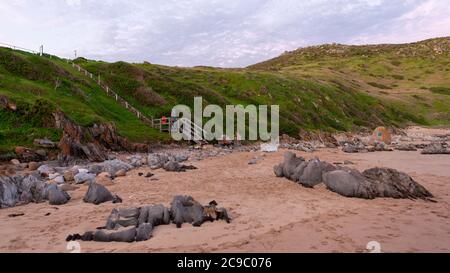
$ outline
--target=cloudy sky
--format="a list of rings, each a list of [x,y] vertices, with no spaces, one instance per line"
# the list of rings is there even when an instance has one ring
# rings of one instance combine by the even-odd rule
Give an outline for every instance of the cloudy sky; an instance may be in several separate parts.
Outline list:
[[[66,57],[73,57],[75,48],[81,56],[109,61],[122,60],[136,62],[147,61],[160,64],[186,66],[204,65],[228,67],[242,67],[277,56],[283,52],[305,46],[334,42],[352,44],[410,42],[440,36],[450,36],[450,0],[262,0],[101,0],[0,0],[0,43],[7,43],[37,50],[42,43],[47,52]]]

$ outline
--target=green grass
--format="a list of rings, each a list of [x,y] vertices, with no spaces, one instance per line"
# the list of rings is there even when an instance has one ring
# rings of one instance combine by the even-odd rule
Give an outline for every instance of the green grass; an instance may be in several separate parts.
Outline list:
[[[432,87],[430,88],[429,88],[431,92],[438,94],[449,95],[450,95],[450,87]]]
[[[94,83],[85,78],[64,61],[56,58],[48,59],[39,57],[29,54],[0,48],[0,95],[4,95],[14,101],[24,105],[34,105],[36,101],[43,100],[61,110],[72,120],[83,126],[89,126],[95,123],[112,122],[117,126],[119,134],[136,142],[147,142],[167,140],[168,136],[144,124],[131,113],[117,104],[113,98],[109,97]],[[22,135],[7,141],[2,141],[2,149],[11,149],[18,145],[30,145],[30,139],[37,135],[41,136],[49,130],[24,122],[22,128],[7,130],[12,124],[2,122],[2,136],[10,136],[16,134]],[[20,115],[16,119],[21,120]],[[59,85],[55,84],[59,81]],[[24,135],[29,135],[29,138]]]

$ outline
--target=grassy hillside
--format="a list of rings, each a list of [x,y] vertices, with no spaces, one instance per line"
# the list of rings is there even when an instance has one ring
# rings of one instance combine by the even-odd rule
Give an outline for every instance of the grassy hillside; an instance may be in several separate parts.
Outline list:
[[[281,117],[281,132],[296,135],[301,129],[316,130],[351,130],[358,126],[366,126],[370,127],[376,124],[400,125],[407,121],[426,123],[423,119],[415,116],[408,111],[399,110],[393,105],[382,101],[351,87],[338,85],[332,82],[324,83],[287,74],[263,72],[241,69],[219,69],[202,67],[196,68],[177,68],[148,64],[108,63],[79,60],[80,64],[90,72],[102,74],[103,78],[114,90],[137,106],[144,113],[155,116],[168,115],[174,104],[186,104],[192,106],[194,96],[202,96],[206,104],[217,104],[221,105],[232,104],[258,104],[280,105]]]
[[[335,44],[301,48],[292,52],[288,52],[278,57],[249,67],[249,69],[261,71],[269,71],[280,74],[322,82],[331,82],[365,92],[374,97],[390,101],[399,109],[403,109],[424,117],[427,122],[433,125],[450,124],[450,37],[427,40],[410,44],[351,46]]]
[[[341,45],[327,45],[305,48],[286,53],[279,57],[244,69],[225,69],[206,67],[182,68],[149,64],[109,63],[78,58],[76,62],[92,73],[99,74],[106,83],[135,107],[147,115],[157,117],[170,114],[171,108],[178,103],[192,106],[194,96],[203,96],[205,104],[280,105],[281,117],[281,132],[295,136],[302,130],[319,130],[334,131],[354,130],[361,126],[375,127],[381,124],[399,126],[409,123],[432,125],[450,125],[450,60],[450,46],[449,37],[404,45],[349,46]],[[0,48],[0,96],[5,95],[21,104],[19,113],[0,110],[0,149],[9,150],[16,144],[30,145],[34,138],[45,136],[57,140],[62,132],[46,127],[44,117],[58,107],[71,118],[82,125],[89,125],[98,122],[115,122],[120,134],[134,141],[149,141],[169,138],[145,125],[100,90],[96,84],[78,73],[64,60],[54,57],[50,59],[8,49]]]
[[[0,48],[0,96],[5,96],[17,103],[19,111],[15,112],[0,109],[0,151],[10,151],[14,146],[19,145],[32,146],[33,139],[45,137],[58,141],[62,132],[51,128],[51,114],[55,109],[59,108],[70,118],[80,124],[86,126],[101,122],[114,122],[119,130],[119,134],[137,142],[156,140],[167,137],[142,123],[132,114],[119,106],[113,99],[109,97],[92,82],[82,76],[63,60],[54,57],[50,59],[22,52],[14,51],[4,48]]]

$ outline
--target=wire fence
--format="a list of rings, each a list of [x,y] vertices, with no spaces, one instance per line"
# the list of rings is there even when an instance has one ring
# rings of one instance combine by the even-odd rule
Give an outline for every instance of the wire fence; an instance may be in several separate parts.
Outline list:
[[[0,41],[0,46],[10,48],[14,50],[26,51],[27,52],[34,54],[38,54],[41,52],[34,50],[25,48],[18,46],[13,45],[1,42]]]

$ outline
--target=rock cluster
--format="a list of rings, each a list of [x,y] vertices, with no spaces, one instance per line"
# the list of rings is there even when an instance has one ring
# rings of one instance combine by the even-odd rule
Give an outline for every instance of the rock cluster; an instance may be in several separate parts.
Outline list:
[[[25,177],[21,176],[7,177],[6,176],[0,177],[0,208],[4,208],[31,203],[31,202],[38,203],[48,200],[51,205],[59,205],[67,203],[70,199],[70,196],[56,185],[45,183],[39,176],[33,175],[29,175]]]
[[[416,199],[417,198],[426,200],[434,196],[424,188],[416,182],[408,175],[404,173],[393,169],[385,168],[377,168],[369,169],[361,173],[357,170],[338,166],[322,161],[316,158],[308,161],[301,157],[297,157],[294,153],[289,152],[285,154],[284,162],[274,167],[274,172],[277,177],[285,177],[306,187],[313,187],[319,184],[324,183],[328,189],[341,195],[348,197],[354,197],[368,199],[373,199],[379,197],[402,198]]]
[[[126,242],[145,241],[151,238],[154,228],[160,225],[167,225],[173,222],[179,228],[185,223],[191,223],[195,226],[201,226],[204,221],[226,220],[229,224],[230,220],[225,209],[216,207],[217,203],[213,200],[208,206],[203,206],[190,196],[175,196],[171,204],[171,208],[165,208],[162,204],[145,206],[137,208],[113,209],[106,222],[105,226],[100,228],[95,231],[88,231],[81,235],[77,234],[69,235],[66,240],[71,241],[75,240],[105,242]]]
[[[421,152],[423,154],[450,154],[450,147],[445,142],[441,143],[440,142],[436,142],[425,146]]]

